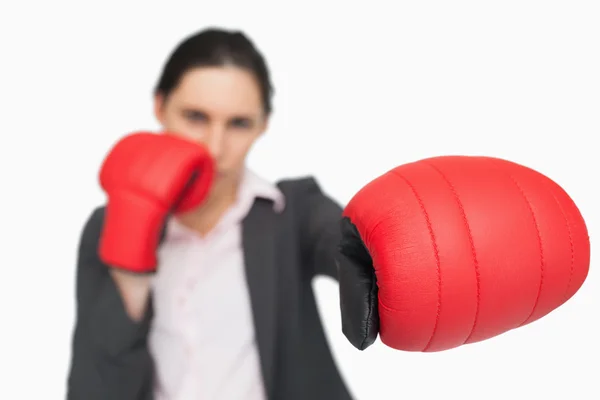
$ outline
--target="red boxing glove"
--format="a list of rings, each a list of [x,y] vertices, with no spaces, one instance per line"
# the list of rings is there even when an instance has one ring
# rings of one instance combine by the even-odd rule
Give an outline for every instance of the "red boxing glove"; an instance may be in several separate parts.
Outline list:
[[[338,261],[343,330],[350,342],[361,350],[372,344],[379,333],[383,343],[392,348],[409,351],[439,351],[487,339],[539,319],[558,307],[574,295],[587,277],[590,259],[590,245],[586,225],[577,207],[565,191],[549,178],[529,168],[502,159],[483,157],[447,156],[427,159],[397,167],[371,182],[358,192],[346,207],[342,223],[343,237]]]
[[[141,132],[126,136],[115,145],[106,158],[100,171],[100,182],[108,197],[104,224],[100,242],[99,254],[102,260],[109,265],[135,272],[154,272],[157,263],[156,251],[165,221],[169,214],[189,210],[201,204],[209,192],[214,173],[214,163],[207,150],[200,145],[166,133],[160,134]]]

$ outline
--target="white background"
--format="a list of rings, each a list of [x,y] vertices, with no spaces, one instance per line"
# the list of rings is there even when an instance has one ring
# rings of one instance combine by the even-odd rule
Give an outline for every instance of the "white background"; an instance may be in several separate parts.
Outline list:
[[[567,304],[536,323],[482,343],[436,354],[405,353],[389,350],[379,343],[362,353],[352,349],[340,332],[337,284],[324,278],[315,282],[328,336],[345,379],[358,399],[600,399],[598,378],[600,279],[594,251],[598,251],[596,233],[600,228],[599,160],[600,96],[600,10],[597,1],[476,1],[362,2],[338,1],[232,2],[224,1],[132,1],[74,2],[40,1],[3,3],[0,9],[0,150],[2,278],[0,282],[0,399],[64,399],[74,313],[74,275],[76,248],[83,222],[93,208],[105,201],[97,183],[97,168],[109,146],[122,135],[135,130],[158,128],[152,116],[151,92],[166,56],[183,36],[210,25],[243,29],[253,38],[269,60],[276,87],[275,114],[269,131],[248,160],[256,171],[269,179],[314,174],[328,193],[343,203],[361,186],[393,166],[425,157],[448,154],[480,154],[507,158],[538,169],[561,184],[576,201],[588,223],[592,244],[592,267],[586,284]]]

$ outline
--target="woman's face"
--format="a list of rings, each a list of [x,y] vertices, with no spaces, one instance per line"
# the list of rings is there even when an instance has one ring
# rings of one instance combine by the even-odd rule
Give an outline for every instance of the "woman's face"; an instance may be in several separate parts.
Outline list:
[[[215,184],[237,181],[244,166],[246,157],[252,145],[265,130],[267,121],[264,114],[263,103],[258,85],[253,75],[245,70],[235,67],[203,67],[190,70],[182,78],[178,86],[165,98],[156,96],[155,109],[156,116],[165,130],[181,136],[187,139],[206,145],[216,160],[217,174]]]

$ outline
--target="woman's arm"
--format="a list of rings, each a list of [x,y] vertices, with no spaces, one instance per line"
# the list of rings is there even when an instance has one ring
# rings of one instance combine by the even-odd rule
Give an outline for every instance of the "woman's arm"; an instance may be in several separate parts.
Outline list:
[[[325,275],[338,280],[336,260],[341,237],[340,224],[343,209],[338,203],[322,192],[317,182],[311,178],[297,181],[298,189],[299,205],[302,212],[300,221],[301,225],[301,235],[303,243],[303,248],[310,266],[312,266],[314,275]]]
[[[146,346],[146,342],[151,316],[148,299],[149,283],[145,286],[146,277],[136,282],[131,276],[121,280],[119,273],[115,281],[111,276],[110,269],[100,261],[97,252],[104,216],[104,209],[100,208],[94,211],[84,227],[78,252],[76,289],[77,307],[76,322],[72,344],[72,357],[68,380],[67,399],[72,400],[94,400],[115,399],[140,400],[145,399],[150,390],[152,378],[152,362]],[[139,313],[139,321],[135,321],[128,313],[124,304],[124,298],[129,304],[129,314]]]

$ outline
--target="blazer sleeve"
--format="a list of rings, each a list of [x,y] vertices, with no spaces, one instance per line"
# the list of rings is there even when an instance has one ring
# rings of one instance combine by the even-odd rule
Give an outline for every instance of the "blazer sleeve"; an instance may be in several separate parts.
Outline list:
[[[313,268],[312,273],[316,275],[326,275],[337,280],[338,276],[335,258],[336,258],[341,237],[340,222],[343,210],[340,204],[324,193],[314,178],[306,178],[298,182],[297,196],[299,201],[298,205],[301,212],[300,221],[301,231],[301,238],[308,265]]]
[[[100,260],[97,250],[104,217],[104,208],[99,208],[94,211],[85,224],[79,245],[77,261],[76,284],[76,319],[72,342],[72,354],[67,386],[67,400],[146,400],[151,398],[152,376],[152,363],[147,347],[146,342],[151,316],[150,307],[144,320],[138,323],[133,322],[127,315],[118,290],[108,271],[108,267]]]

